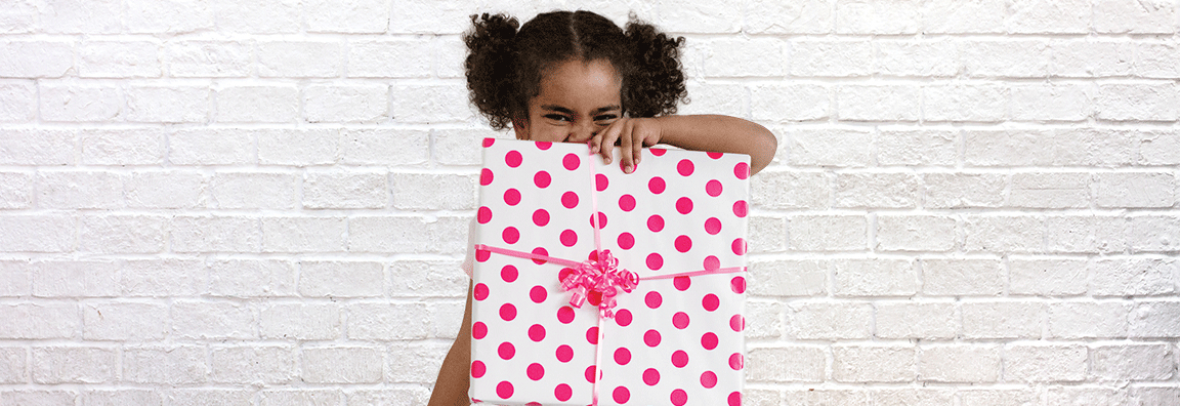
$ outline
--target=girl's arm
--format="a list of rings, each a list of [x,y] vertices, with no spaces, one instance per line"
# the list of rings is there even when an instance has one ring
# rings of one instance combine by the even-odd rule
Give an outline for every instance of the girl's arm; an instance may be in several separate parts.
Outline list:
[[[751,174],[757,173],[770,163],[777,149],[777,140],[771,132],[761,125],[739,118],[720,115],[694,115],[686,116],[675,115],[652,118],[624,118],[617,120],[604,130],[595,135],[591,140],[592,151],[601,153],[608,164],[611,160],[610,151],[616,140],[622,148],[622,163],[625,172],[630,173],[634,166],[642,161],[641,152],[643,147],[654,145],[661,142],[690,150],[748,154],[751,158]]]

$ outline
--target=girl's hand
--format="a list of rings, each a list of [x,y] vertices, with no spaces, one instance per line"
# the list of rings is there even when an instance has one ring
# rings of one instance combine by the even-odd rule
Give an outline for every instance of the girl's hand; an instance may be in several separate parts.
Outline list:
[[[618,140],[622,152],[621,163],[624,173],[632,173],[641,160],[641,152],[643,147],[656,145],[662,137],[662,127],[658,118],[636,118],[622,117],[603,130],[594,135],[589,142],[593,153],[599,153],[603,157],[605,164],[611,164],[613,147]]]

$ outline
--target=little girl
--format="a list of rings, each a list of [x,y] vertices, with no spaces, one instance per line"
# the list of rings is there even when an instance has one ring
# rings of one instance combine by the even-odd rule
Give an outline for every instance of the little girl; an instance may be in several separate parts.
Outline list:
[[[625,173],[631,173],[642,161],[642,148],[662,143],[690,150],[750,154],[752,175],[769,164],[776,151],[776,138],[764,127],[742,119],[720,115],[676,116],[677,103],[686,97],[685,81],[679,60],[679,48],[685,39],[668,37],[653,26],[631,19],[625,31],[603,16],[587,11],[542,13],[520,27],[516,19],[503,15],[471,16],[475,27],[463,37],[469,51],[465,66],[470,98],[497,131],[511,127],[520,140],[587,143],[593,153],[600,153],[607,164],[612,162],[611,150],[618,144],[621,148],[621,164]],[[469,405],[468,386],[470,355],[471,292],[470,285],[462,327],[442,365],[429,406]],[[470,277],[472,266],[470,251],[463,267]]]

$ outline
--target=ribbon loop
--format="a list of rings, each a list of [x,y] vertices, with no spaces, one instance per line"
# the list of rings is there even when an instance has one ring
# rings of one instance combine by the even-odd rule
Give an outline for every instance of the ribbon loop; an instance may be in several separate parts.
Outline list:
[[[638,276],[633,272],[618,267],[618,260],[608,250],[597,251],[597,257],[583,262],[561,281],[562,290],[571,292],[570,305],[579,309],[592,293],[598,294],[601,300],[598,306],[603,315],[609,318],[614,316],[612,310],[617,304],[615,298],[620,290],[625,293],[633,291],[638,285]]]

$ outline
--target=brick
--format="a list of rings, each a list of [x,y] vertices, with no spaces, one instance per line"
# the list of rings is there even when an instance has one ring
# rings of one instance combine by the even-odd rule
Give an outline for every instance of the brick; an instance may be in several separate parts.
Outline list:
[[[1180,77],[1180,69],[1176,65],[1180,60],[1180,47],[1170,43],[1159,43],[1141,42],[1136,44],[1135,72],[1137,76],[1149,78],[1172,79]]]
[[[256,393],[254,390],[236,389],[172,389],[168,395],[168,404],[174,406],[190,406],[211,405],[215,404],[222,405],[240,405],[253,404]]]
[[[469,96],[468,91],[465,87],[456,83],[442,85],[393,85],[391,89],[392,99],[392,117],[396,123],[413,124],[420,124],[444,122],[466,122],[473,117],[473,110],[465,103],[455,101],[467,100]]]
[[[175,345],[177,346],[130,347],[123,349],[122,375],[122,381],[145,384],[153,383],[177,385],[207,382],[206,350],[204,346],[190,345]]]
[[[430,132],[430,142],[434,147],[431,152],[433,161],[441,165],[477,166],[482,164],[481,150],[479,147],[481,139],[492,136],[485,130],[457,129],[435,129]],[[411,139],[417,138],[409,132],[399,132],[402,136]],[[365,154],[357,153],[356,160]],[[408,163],[412,163],[416,160],[411,158]],[[374,138],[381,133],[373,133]],[[360,136],[361,141],[367,138]],[[388,142],[382,142],[383,146]]]
[[[1159,84],[1110,84],[1100,85],[1096,100],[1097,119],[1101,120],[1118,121],[1175,121],[1177,117],[1177,106],[1180,102],[1175,85],[1171,83]]]
[[[62,252],[71,250],[75,245],[75,221],[72,217],[58,214],[12,214],[0,213],[0,247],[4,247],[4,251],[9,252],[27,251],[32,252]]]
[[[923,32],[929,34],[964,34],[969,33],[980,34],[984,33],[995,34],[1004,33],[1008,6],[1004,0],[985,0],[966,2],[951,0],[935,0],[922,2],[922,22]]]
[[[314,209],[378,208],[386,208],[390,200],[387,177],[385,171],[352,171],[348,172],[332,171],[309,171],[304,174],[302,189],[303,193],[302,207]]]
[[[434,382],[437,377],[437,372],[443,362],[443,358],[448,347],[437,344],[419,343],[392,343],[389,348],[390,356],[387,360],[387,369],[389,373],[385,381],[396,383],[413,383],[428,384]]]
[[[347,76],[358,78],[420,78],[429,77],[432,64],[431,56],[438,48],[439,43],[417,40],[386,40],[367,40],[349,41],[347,51]]]
[[[1058,84],[1034,84],[1024,85],[1014,85],[1010,88],[1011,96],[1011,118],[1015,121],[1030,121],[1034,122],[1057,121],[1083,121],[1091,117],[1093,110],[1092,96],[1096,93],[1096,88],[1090,85]]]
[[[754,253],[782,252],[786,251],[787,241],[786,224],[784,218],[774,217],[751,216],[748,226],[747,252]]]
[[[268,384],[282,384],[289,383],[296,379],[297,357],[295,348],[282,345],[241,345],[239,346],[213,347],[210,352],[211,368],[211,382],[231,384],[245,382],[260,382]]]
[[[917,121],[920,113],[920,88],[912,85],[858,85],[839,87],[836,95],[838,119],[842,121]]]
[[[71,405],[76,403],[79,397],[78,393],[73,390],[14,390],[10,391],[0,392],[0,404],[11,405],[28,405],[32,406],[65,405]]]
[[[162,404],[162,397],[159,392],[152,390],[124,389],[116,390],[91,390],[84,393],[82,399],[82,404],[89,406],[108,406],[134,404],[141,405]]]
[[[1180,236],[1180,217],[1170,216],[1135,216],[1130,218],[1130,248],[1137,252],[1174,252],[1180,250],[1180,240],[1176,237]]]
[[[832,379],[839,382],[910,382],[915,379],[916,373],[915,349],[910,345],[876,344],[838,345],[832,345],[833,360],[832,369]]]
[[[355,304],[348,307],[348,321],[347,332],[348,338],[355,340],[410,340],[427,338],[431,336],[432,325],[436,319],[431,319],[426,303],[416,302],[403,303],[395,302],[393,303],[367,303]]]
[[[863,167],[869,166],[871,162],[871,156],[872,134],[865,130],[849,128],[837,128],[833,129],[803,129],[784,134],[784,140],[789,152],[789,164],[793,166]]]
[[[1180,261],[1169,258],[1144,258],[1129,257],[1125,258],[1108,258],[1096,259],[1092,264],[1092,271],[1090,275],[1090,294],[1097,296],[1150,296],[1175,294],[1177,290],[1177,278],[1180,278]]]
[[[661,16],[660,28],[669,32],[700,33],[734,33],[740,31],[742,18],[742,3],[730,0],[711,3],[702,3],[689,0],[674,0],[658,3],[653,6],[655,15]]]
[[[967,389],[958,391],[960,400],[962,406],[1020,406],[1038,404],[1042,401],[1039,391],[1028,389]]]
[[[85,260],[52,259],[30,263],[33,280],[33,297],[112,297],[119,295],[119,279],[120,263],[110,260]]]
[[[1088,356],[1086,347],[1078,345],[1032,344],[1008,344],[1004,350],[1004,358],[1003,373],[1005,381],[1044,382],[1076,382],[1085,380]]]
[[[1003,39],[987,41],[967,41],[962,44],[962,55],[964,63],[964,73],[970,77],[999,77],[1010,78],[1045,77],[1049,75],[1050,56],[1048,40]]]
[[[168,217],[157,215],[86,215],[81,216],[78,231],[79,251],[95,253],[160,253],[166,250],[170,223]]]
[[[1135,44],[1127,41],[1096,40],[1085,38],[1083,39],[1055,39],[1050,42],[1051,71],[1054,76],[1067,77],[1097,77],[1126,76],[1132,73],[1134,60]]]
[[[704,77],[779,77],[784,75],[784,62],[783,43],[776,38],[751,38],[747,39],[720,39],[704,42]],[[732,61],[746,59],[748,63],[733,64]],[[757,58],[742,58],[748,55],[758,55]]]
[[[1114,208],[1171,207],[1176,203],[1175,190],[1176,178],[1169,172],[1108,172],[1106,173],[1097,173],[1095,177],[1097,188],[1096,202],[1099,207]]]
[[[14,260],[0,260],[0,280],[4,280],[6,284],[0,285],[0,297],[8,297],[29,296],[31,293],[31,281],[28,261]],[[4,381],[0,378],[0,382]]]
[[[59,302],[45,302],[43,303],[6,304],[0,304],[0,315],[3,320],[20,320],[25,322],[17,323],[7,323],[4,329],[0,329],[0,339],[73,339],[77,337],[82,325],[77,305],[73,303]]]
[[[0,122],[28,122],[35,119],[37,111],[36,84],[30,81],[0,81]]]
[[[209,275],[209,294],[213,296],[246,298],[259,297],[284,297],[295,296],[297,283],[295,266],[291,262],[284,260],[252,260],[220,259],[208,261]]]
[[[372,123],[388,119],[390,93],[388,86],[384,84],[361,84],[359,85],[310,85],[304,88],[302,93],[303,115],[308,122],[361,122]]]
[[[873,390],[871,394],[876,405],[885,406],[929,406],[948,405],[953,404],[955,391],[950,389],[912,388],[901,388],[897,389],[881,389]]]
[[[171,238],[171,249],[176,252],[258,252],[260,248],[261,232],[257,218],[231,216],[193,215],[177,215],[173,220]]]
[[[1129,336],[1133,338],[1171,338],[1180,337],[1180,302],[1160,301],[1141,301],[1136,303],[1130,314],[1130,321]]]
[[[1008,176],[1000,174],[986,173],[954,172],[956,173],[926,173],[923,179],[925,186],[923,207],[929,208],[1001,207],[1005,200],[1005,192],[1008,182]]]
[[[200,259],[162,258],[125,260],[122,275],[122,295],[129,297],[193,297],[205,292],[207,284],[206,269],[204,261]]]
[[[226,128],[181,129],[168,135],[168,159],[170,163],[177,165],[235,165],[256,163],[256,155],[252,133],[241,129]]]
[[[816,301],[802,301],[800,302],[788,302],[786,312],[786,338],[801,340],[817,339],[822,340],[855,339],[867,339],[872,335],[872,306],[868,303],[846,301],[838,302]]]
[[[833,7],[830,0],[810,0],[795,2],[782,2],[766,0],[755,0],[746,4],[743,31],[752,34],[821,34],[830,32],[834,23]]]
[[[294,405],[292,404],[317,405],[334,405],[339,404],[342,394],[339,389],[318,389],[300,388],[298,389],[266,389],[261,392],[260,405],[265,406]]]
[[[341,145],[342,155],[341,162],[345,164],[360,165],[403,166],[422,166],[430,160],[431,145],[429,133],[425,131],[409,130],[374,129],[350,129],[343,132]],[[474,150],[478,144],[474,140],[470,140],[470,144],[446,145],[438,145],[436,138],[435,150],[446,148],[462,148]]]
[[[789,58],[789,74],[793,76],[810,77],[848,77],[867,76],[872,74],[873,56],[873,50],[870,42],[861,40],[837,40],[801,39],[791,41],[790,46],[791,52]]]
[[[917,206],[919,195],[919,179],[914,173],[898,172],[845,172],[836,174],[835,191],[835,207],[846,208],[911,208]]]
[[[340,139],[339,130],[329,129],[313,129],[309,130],[261,130],[253,132],[257,139],[259,164],[268,165],[306,166],[332,164],[338,162],[340,155]]]
[[[383,296],[385,290],[383,265],[375,262],[301,261],[300,266],[299,294],[305,297],[376,297]]]
[[[920,2],[915,0],[901,1],[875,0],[866,1],[852,0],[836,0],[836,32],[840,34],[882,34],[886,35],[907,34],[917,34],[921,26],[921,7]]]
[[[1009,33],[1028,34],[1084,34],[1089,32],[1092,9],[1090,1],[1074,0],[1031,0],[1010,5],[1008,21]]]
[[[693,96],[693,103],[679,106],[678,114],[690,115],[695,114],[723,114],[738,117],[748,117],[751,111],[751,90],[745,86],[737,84],[713,83],[705,83],[698,81],[688,81],[686,84],[687,92]],[[770,112],[766,114],[783,114],[780,112]]]
[[[852,406],[873,406],[875,405],[868,390],[848,388],[846,389],[838,389],[809,388],[801,389],[787,390],[785,396],[786,401],[785,405],[790,406],[831,405]]]
[[[165,1],[153,0],[126,0],[125,18],[127,29],[133,33],[166,33],[175,34],[210,30],[215,28],[213,9],[209,5],[207,1],[169,0]]]
[[[334,340],[342,337],[342,322],[341,311],[337,305],[330,303],[273,303],[264,305],[260,313],[260,335],[265,339],[298,340]]]
[[[963,303],[960,309],[963,322],[963,337],[975,339],[1000,338],[1040,338],[1042,334],[1042,326],[1046,310],[1043,304],[1035,302],[1001,301]]]
[[[1137,141],[1139,149],[1139,155],[1136,161],[1137,164],[1146,165],[1173,165],[1180,164],[1180,133],[1174,132],[1163,132],[1145,131],[1141,133],[1142,138]]]
[[[171,86],[167,87],[157,86],[133,86],[126,89],[127,103],[126,120],[133,122],[160,123],[204,123],[209,121],[210,89],[206,86]]]
[[[88,165],[107,165],[111,166],[138,165],[159,165],[164,162],[165,150],[165,137],[161,131],[154,129],[91,129],[84,131],[81,135],[81,163]]]
[[[928,86],[923,89],[923,98],[924,120],[940,122],[944,121],[995,122],[1002,121],[1006,118],[1009,108],[1009,90],[1005,87],[992,84],[962,83],[964,84],[936,85]]]
[[[1065,387],[1054,387],[1046,391],[1045,401],[1047,405],[1056,406],[1087,405],[1109,405],[1126,406],[1139,405],[1130,397],[1129,388],[1118,389],[1107,387],[1079,386],[1067,386]]]
[[[393,206],[398,209],[463,210],[470,210],[476,208],[475,174],[417,173],[394,172],[390,175],[393,191]]]
[[[216,122],[245,122],[291,123],[298,119],[299,97],[297,88],[293,85],[277,85],[275,86],[243,86],[225,87],[216,89],[216,111],[214,115]]]
[[[918,359],[918,380],[925,382],[962,382],[971,384],[997,382],[999,378],[1001,369],[1001,347],[996,344],[924,344],[919,348]]]
[[[52,122],[103,122],[116,121],[123,110],[124,100],[123,92],[119,88],[109,85],[90,85],[50,84],[41,84],[39,112],[42,120]],[[71,102],[77,100],[86,100],[86,103]]]
[[[34,174],[30,172],[0,172],[0,209],[27,209],[32,207],[35,195],[34,188]]]
[[[1092,367],[1091,376],[1101,381],[1118,381],[1139,380],[1160,381],[1172,379],[1175,375],[1174,371],[1176,367],[1172,349],[1168,343],[1133,343],[1125,345],[1100,345],[1091,348]]]
[[[1045,218],[1047,251],[1052,252],[1081,253],[1114,253],[1123,252],[1127,246],[1126,239],[1128,224],[1125,218],[1113,216],[1048,216]]]
[[[1053,133],[1045,129],[1028,129],[994,130],[967,130],[963,132],[964,154],[964,164],[971,166],[1043,166],[1052,165],[1055,148],[1053,140]]]
[[[943,296],[997,296],[1004,292],[1006,278],[1002,263],[997,259],[975,258],[922,258],[920,262],[922,273],[922,293],[926,295]]]
[[[426,404],[431,394],[429,390],[424,387],[417,386],[401,387],[386,386],[390,389],[370,390],[363,389],[359,390],[351,390],[346,393],[346,404],[350,406],[381,406],[385,405],[404,406]],[[408,4],[438,4],[440,3],[410,3]]]
[[[833,272],[833,295],[841,297],[861,297],[910,296],[917,293],[919,284],[918,279],[918,273],[915,263],[909,260],[865,259],[832,260]]]
[[[748,381],[761,383],[765,382],[786,383],[801,382],[818,383],[823,381],[827,362],[825,348],[815,346],[796,345],[783,347],[759,347],[749,348],[745,358],[749,360],[746,377]]]
[[[874,41],[873,45],[876,59],[875,65],[877,73],[887,76],[910,77],[951,77],[959,74],[962,67],[961,56],[963,52],[958,42],[947,40],[894,40],[881,38]],[[957,10],[967,9],[967,4],[957,3]]]
[[[301,2],[297,0],[259,0],[244,2],[233,0],[210,0],[217,20],[217,30],[232,33],[250,33],[265,34],[296,33],[302,30],[302,11]]]
[[[163,340],[166,336],[168,321],[168,306],[162,303],[118,302],[100,302],[82,304],[83,316],[83,326],[82,337],[87,340],[136,341],[152,341]]]
[[[37,200],[38,206],[42,208],[57,208],[61,209],[76,208],[87,209],[120,208],[125,206],[123,176],[114,172],[96,171],[67,170],[69,171],[41,171],[36,179],[38,193]]]
[[[304,0],[303,5],[306,26],[309,32],[356,33],[383,33],[387,31],[390,19],[390,4],[383,0],[353,0],[345,2],[326,0]]]
[[[310,383],[377,383],[382,381],[382,363],[373,361],[383,358],[380,349],[368,347],[324,347],[322,348],[304,348],[302,352],[302,368],[301,379]]]
[[[886,166],[913,166],[917,165],[926,166],[934,165],[939,166],[954,166],[958,160],[958,154],[956,150],[956,144],[959,137],[957,131],[947,130],[907,129],[899,128],[895,129],[882,129],[877,136],[875,156],[878,164]]]
[[[345,251],[347,230],[345,219],[338,217],[268,217],[262,219],[262,251],[267,252],[336,252]]]
[[[1106,167],[1127,166],[1135,161],[1135,144],[1142,133],[1132,130],[1102,129],[1083,129],[1064,129],[1057,131],[1053,136],[1054,148],[1052,164],[1066,166],[1097,166]]]
[[[66,383],[93,384],[114,382],[118,371],[118,350],[113,348],[91,347],[72,347],[52,346],[50,347],[33,347],[31,353],[31,370],[33,382],[40,384],[62,384]]]
[[[297,174],[290,173],[258,172],[216,172],[213,176],[210,189],[211,197],[211,206],[223,209],[293,209],[298,207],[297,192],[299,185],[299,179]]]
[[[776,389],[757,389],[748,387],[743,390],[742,399],[749,404],[761,405],[768,404],[778,405],[783,404],[782,394]]]
[[[1044,234],[1044,223],[1042,219],[1037,217],[1021,215],[969,215],[964,218],[964,226],[965,236],[964,247],[968,252],[975,251],[1006,252],[1037,252],[1043,250]]]
[[[75,43],[71,41],[18,41],[6,40],[0,43],[0,77],[17,78],[55,78],[65,76],[74,66],[74,52]]]
[[[183,40],[166,43],[166,57],[169,75],[173,77],[245,77],[250,75],[253,71],[252,63],[253,51],[252,43],[244,41],[199,41]],[[226,31],[225,20],[219,20],[219,29]],[[259,20],[258,23],[264,25],[270,22]]]
[[[956,313],[954,304],[949,302],[880,302],[876,304],[875,327],[876,331],[875,336],[879,338],[894,339],[910,339],[929,340],[952,339],[958,334],[959,326],[959,319]]]
[[[449,40],[445,37],[441,37],[434,40],[430,45],[433,48],[429,54],[433,57],[432,63],[435,76],[441,78],[465,78],[465,70],[464,63],[467,51],[466,45],[458,41]]]
[[[828,176],[821,172],[770,169],[759,173],[759,176],[751,178],[751,201],[755,207],[770,209],[821,209],[829,207],[830,201],[830,192]]]
[[[164,208],[168,209],[199,208],[205,207],[207,199],[205,191],[209,182],[201,172],[174,171],[141,171],[133,172],[126,182],[127,203],[129,207],[142,208]]]
[[[258,337],[255,330],[256,318],[253,310],[249,305],[237,302],[225,301],[201,301],[177,300],[172,303],[171,314],[172,320],[170,337],[174,338],[208,340],[241,339],[253,339]]]
[[[470,280],[460,269],[460,262],[449,260],[442,261],[426,260],[400,260],[392,262],[389,266],[392,283],[392,297],[405,297],[409,298],[426,297],[448,297],[457,298],[465,294]]]
[[[1126,33],[1139,34],[1171,34],[1176,32],[1176,25],[1177,19],[1175,3],[1156,0],[1143,2],[1128,2],[1109,0],[1100,0],[1095,2],[1093,10],[1093,22],[1095,31],[1101,33],[1122,34]]]
[[[789,249],[796,251],[865,251],[868,247],[868,226],[866,218],[862,215],[795,215],[788,218]]]
[[[157,78],[161,76],[160,44],[155,42],[141,41],[85,41],[79,47],[79,53],[78,76],[89,78]]]
[[[745,336],[752,339],[765,339],[770,338],[777,339],[782,336],[783,326],[782,317],[783,313],[782,303],[775,301],[752,299],[746,302],[743,312],[743,316],[748,322],[744,331]]]
[[[389,32],[396,34],[459,34],[471,28],[471,20],[468,15],[474,14],[470,6],[451,3],[442,3],[430,2],[428,3],[412,3],[398,4],[396,10],[391,16]],[[486,10],[503,10],[505,7],[490,7]],[[427,20],[421,16],[433,16]],[[521,4],[509,2],[513,5]]]
[[[1063,296],[1074,296],[1086,293],[1087,262],[1083,259],[1058,258],[1044,259],[1033,257],[1010,258],[1008,263],[1010,279],[1009,295]]]
[[[774,84],[759,85],[750,88],[751,108],[752,119],[773,122],[823,120],[832,116],[834,105],[832,99],[832,91],[831,86],[801,83],[788,85]]]
[[[348,235],[350,252],[415,253],[463,253],[467,243],[467,232],[471,217],[440,217],[436,220],[429,221],[421,217],[403,216],[356,216],[349,219]]]
[[[1142,406],[1165,406],[1175,403],[1176,399],[1180,399],[1180,387],[1176,387],[1158,386],[1154,387],[1150,386],[1131,387],[1132,395],[1140,400]]]
[[[35,0],[21,0],[11,2],[5,5],[5,12],[0,15],[0,33],[14,34],[21,33],[30,33],[34,28],[39,28],[38,19],[38,6],[40,2]]]
[[[345,54],[343,44],[339,41],[302,41],[298,42],[284,41],[265,41],[257,43],[257,72],[260,77],[339,77],[343,72],[343,62]]]
[[[23,383],[27,383],[29,379],[28,368],[28,356],[26,348],[11,347],[6,348],[0,348],[0,383],[14,384]]]
[[[768,261],[751,261],[749,265],[749,293],[754,296],[761,297],[814,296],[825,296],[827,292],[827,276],[830,265],[828,261],[810,260],[780,260]]]

